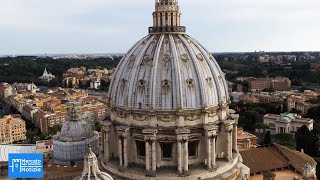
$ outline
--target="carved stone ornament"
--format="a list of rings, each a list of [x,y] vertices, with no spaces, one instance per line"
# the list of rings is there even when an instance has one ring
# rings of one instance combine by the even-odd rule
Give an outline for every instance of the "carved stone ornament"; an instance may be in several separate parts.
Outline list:
[[[136,57],[133,53],[129,58],[130,61],[135,61]]]
[[[197,54],[196,56],[198,60],[203,61],[203,56],[201,54]]]
[[[143,66],[144,65],[150,65],[151,61],[152,61],[152,57],[149,55],[145,55],[143,58],[141,65]]]
[[[144,137],[145,141],[155,141],[156,139],[156,135],[158,131],[159,130],[153,129],[145,129],[141,132],[145,135]]]
[[[182,54],[181,57],[182,61],[186,62],[190,59],[189,58],[188,54]]]
[[[211,137],[210,138],[217,136],[217,134],[219,127],[218,125],[208,125],[203,128],[207,131],[206,132],[207,137]]]
[[[189,116],[185,116],[185,120],[190,121],[195,121],[200,119],[200,115],[187,115]]]
[[[117,116],[121,118],[126,118],[127,117],[127,113],[123,111],[117,111]]]
[[[159,142],[173,142],[174,140],[172,138],[168,137],[164,137],[164,138],[159,139]]]
[[[180,129],[176,129],[175,131],[177,135],[190,134],[191,130],[190,132],[190,129],[182,128],[178,128]]]
[[[177,140],[180,141],[188,141],[189,139],[189,134],[179,134],[181,135],[177,135]]]
[[[164,64],[168,64],[171,60],[170,59],[170,55],[169,54],[165,54],[162,59],[162,61]]]
[[[233,124],[226,124],[224,125],[225,127],[225,131],[227,132],[231,132],[233,129]]]
[[[134,114],[133,117],[135,120],[140,121],[146,121],[147,120],[147,116],[142,114]]]
[[[208,116],[209,118],[216,117],[217,116],[217,112],[215,111],[210,111],[212,112],[208,112]]]
[[[176,116],[170,115],[162,115],[158,117],[158,120],[164,122],[170,122],[174,121],[174,117]]]
[[[120,137],[124,137],[125,139],[128,135],[128,131],[129,133],[130,128],[126,126],[118,126],[116,127],[117,133],[117,135]]]

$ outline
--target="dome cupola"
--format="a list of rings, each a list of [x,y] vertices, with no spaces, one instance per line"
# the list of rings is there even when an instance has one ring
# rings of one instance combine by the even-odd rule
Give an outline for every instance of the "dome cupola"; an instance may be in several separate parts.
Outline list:
[[[178,4],[178,0],[156,0],[155,3],[155,11],[153,14],[153,27],[149,27],[149,33],[153,34],[156,33],[185,33],[186,30],[184,26],[180,26],[181,20],[180,22],[181,15]]]

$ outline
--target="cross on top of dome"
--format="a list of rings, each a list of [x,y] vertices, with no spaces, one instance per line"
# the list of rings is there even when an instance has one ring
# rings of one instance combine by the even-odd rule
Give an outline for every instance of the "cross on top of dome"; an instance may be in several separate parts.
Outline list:
[[[185,28],[184,26],[180,26],[180,22],[181,14],[179,9],[178,0],[156,0],[155,3],[155,11],[153,14],[153,27],[149,27],[149,32],[150,34],[159,33],[185,33]]]

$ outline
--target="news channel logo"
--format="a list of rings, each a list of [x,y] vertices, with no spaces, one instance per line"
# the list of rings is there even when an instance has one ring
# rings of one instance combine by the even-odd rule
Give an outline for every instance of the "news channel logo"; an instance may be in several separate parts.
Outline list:
[[[43,155],[41,154],[14,154],[12,153],[8,155],[8,177],[11,178],[43,178]]]

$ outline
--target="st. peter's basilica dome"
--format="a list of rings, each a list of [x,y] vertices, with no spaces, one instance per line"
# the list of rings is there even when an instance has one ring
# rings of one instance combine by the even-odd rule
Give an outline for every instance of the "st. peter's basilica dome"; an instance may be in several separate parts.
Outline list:
[[[229,109],[229,100],[227,84],[224,75],[216,61],[208,50],[195,40],[186,34],[186,28],[180,25],[180,18],[181,14],[179,9],[178,0],[156,0],[153,16],[153,26],[149,28],[149,34],[136,43],[127,53],[120,62],[113,76],[109,91],[108,98],[111,116],[110,120],[102,122],[102,156],[102,166],[108,171],[118,176],[130,179],[164,179],[168,180],[185,179],[214,179],[243,180],[249,177],[250,171],[243,163],[237,147],[237,124],[239,116]]]

